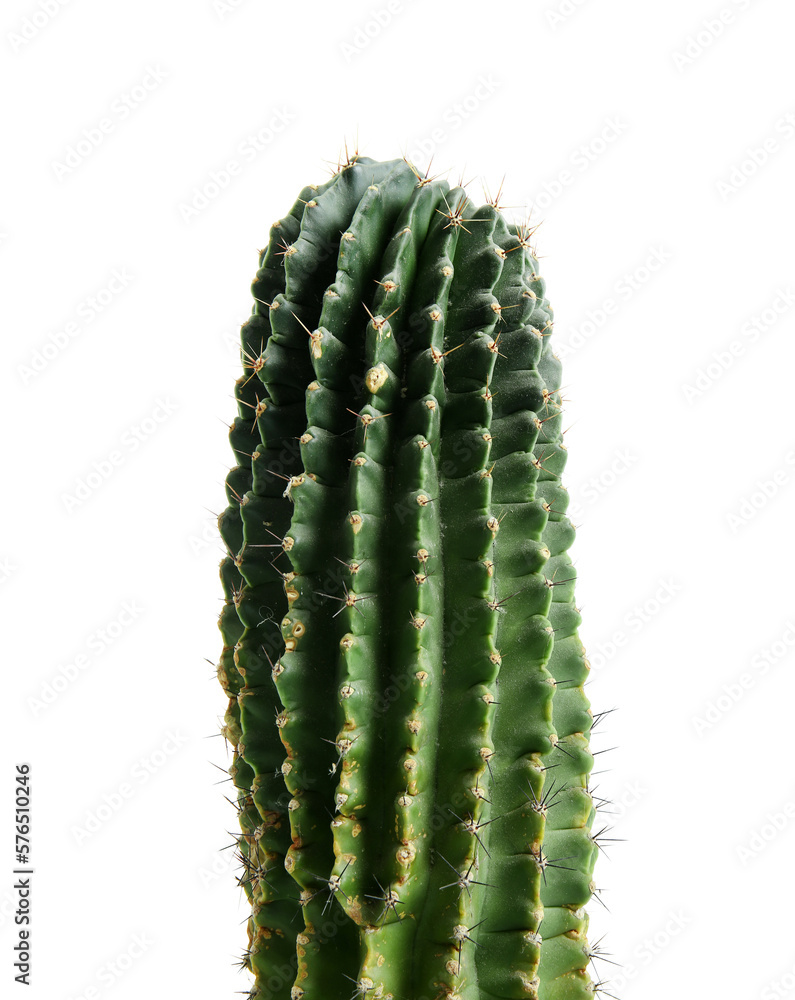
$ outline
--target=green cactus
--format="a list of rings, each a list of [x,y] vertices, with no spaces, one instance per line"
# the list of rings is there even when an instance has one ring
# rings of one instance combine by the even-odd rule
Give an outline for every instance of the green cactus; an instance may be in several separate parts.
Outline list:
[[[563,468],[559,363],[550,347],[552,316],[526,227],[508,224],[494,202],[476,209],[462,188],[420,175],[405,161],[376,162],[356,154],[322,186],[305,188],[289,213],[272,227],[252,287],[255,305],[242,330],[243,373],[234,387],[239,411],[229,432],[236,463],[226,479],[227,506],[218,521],[228,553],[220,566],[226,601],[219,622],[224,645],[217,673],[229,699],[223,730],[234,749],[230,772],[238,793],[240,881],[252,905],[243,965],[255,975],[251,998],[285,1000],[534,998],[576,1000],[593,994],[586,914],[598,841],[589,786],[591,710],[583,689],[589,667],[578,635]]]

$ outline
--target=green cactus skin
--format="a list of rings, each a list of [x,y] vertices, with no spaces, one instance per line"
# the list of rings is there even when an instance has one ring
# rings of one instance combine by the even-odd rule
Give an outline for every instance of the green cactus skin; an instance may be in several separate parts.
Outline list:
[[[260,1000],[412,1000],[504,998],[582,1000],[598,988],[588,975],[587,915],[597,843],[589,784],[592,713],[583,689],[589,667],[579,637],[563,471],[559,364],[549,345],[553,319],[526,227],[507,224],[495,203],[476,208],[462,189],[422,176],[404,160],[377,162],[356,154],[323,185],[304,188],[290,212],[273,226],[251,289],[256,303],[241,331],[243,373],[234,386],[239,411],[229,431],[236,463],[225,480],[228,505],[218,519],[223,542],[220,682],[230,698],[222,730],[234,748],[230,774],[238,792],[240,881],[252,906],[243,965],[255,975],[250,997]]]

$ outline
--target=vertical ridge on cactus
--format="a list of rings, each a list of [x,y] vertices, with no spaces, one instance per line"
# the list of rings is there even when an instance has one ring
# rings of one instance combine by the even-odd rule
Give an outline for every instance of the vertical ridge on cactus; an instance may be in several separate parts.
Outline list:
[[[405,160],[378,162],[356,154],[323,185],[304,188],[289,213],[272,226],[252,287],[255,304],[241,331],[242,373],[235,385],[238,413],[229,431],[236,463],[226,479],[227,506],[218,520],[223,541],[220,681],[229,698],[223,730],[234,749],[230,772],[237,790],[239,880],[251,905],[244,965],[254,975],[251,998],[282,1000],[417,1000],[534,997],[540,1000],[581,1000],[599,988],[588,975],[587,915],[597,843],[591,832],[595,809],[589,789],[591,710],[583,689],[589,667],[579,639],[564,472],[559,365],[550,345],[552,314],[526,228],[509,224],[493,202],[476,208],[462,188],[422,176]]]

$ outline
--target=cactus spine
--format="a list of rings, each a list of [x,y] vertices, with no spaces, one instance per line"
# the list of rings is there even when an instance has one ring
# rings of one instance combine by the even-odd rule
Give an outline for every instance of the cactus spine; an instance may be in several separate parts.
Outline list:
[[[228,554],[220,564],[225,600],[219,623],[224,642],[217,674],[229,698],[223,729],[234,749],[230,773],[238,792],[240,882],[252,905],[243,965],[255,975],[250,997],[267,1000],[415,1000],[535,997],[545,1000],[578,1000],[593,994],[586,915],[597,848],[589,783],[591,710],[582,688],[589,668],[579,638],[563,470],[559,363],[550,348],[552,316],[526,228],[508,224],[494,203],[475,208],[463,190],[419,175],[405,160],[377,162],[355,155],[324,186],[304,188],[290,212],[273,226],[253,283],[254,311],[241,330],[243,372],[234,387],[239,412],[229,432],[236,463],[225,480],[228,504],[218,522]]]

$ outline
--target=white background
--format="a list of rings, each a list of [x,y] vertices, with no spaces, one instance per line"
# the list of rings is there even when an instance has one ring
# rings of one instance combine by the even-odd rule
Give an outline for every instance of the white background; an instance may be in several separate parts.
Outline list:
[[[0,982],[3,995],[65,1000],[181,996],[231,998],[247,981],[231,964],[244,946],[246,909],[229,860],[234,814],[223,798],[224,741],[210,738],[226,705],[212,666],[220,653],[217,512],[223,508],[238,328],[250,310],[248,286],[271,222],[287,211],[303,184],[325,180],[345,141],[378,160],[406,154],[457,181],[462,174],[479,200],[481,179],[520,215],[531,209],[556,324],[571,424],[567,481],[577,506],[576,562],[594,710],[617,708],[598,729],[600,793],[614,800],[615,843],[597,863],[597,881],[610,913],[592,902],[594,935],[622,966],[600,966],[606,989],[627,1000],[678,997],[767,998],[795,993],[792,853],[795,800],[791,744],[795,626],[791,576],[795,426],[793,422],[793,171],[795,143],[792,43],[795,13],[787,0],[667,0],[557,0],[453,5],[404,0],[340,4],[192,0],[5,0],[0,27],[3,144],[0,261],[4,289],[2,586],[4,669],[0,825]],[[33,775],[33,987],[13,983],[13,772],[17,761],[30,761]]]

